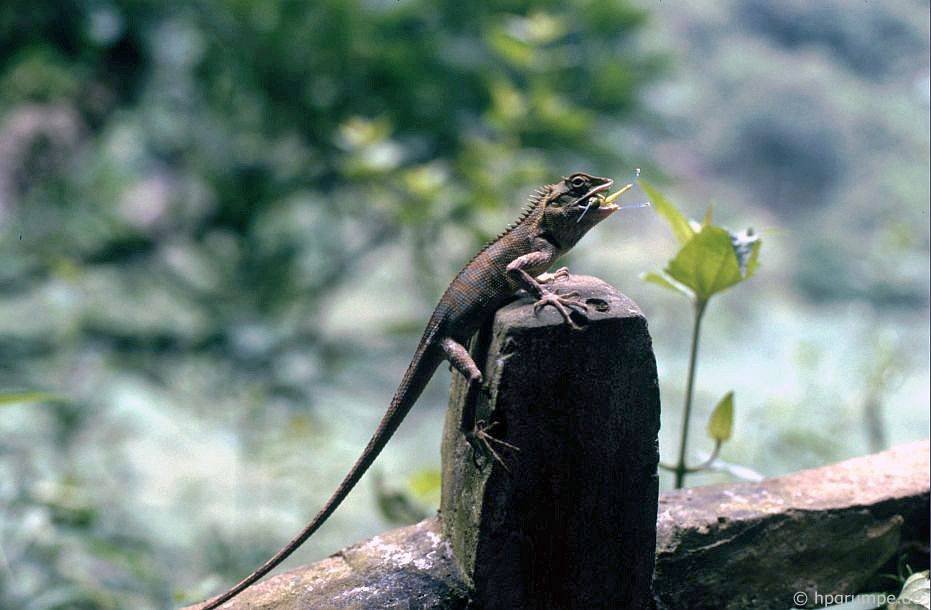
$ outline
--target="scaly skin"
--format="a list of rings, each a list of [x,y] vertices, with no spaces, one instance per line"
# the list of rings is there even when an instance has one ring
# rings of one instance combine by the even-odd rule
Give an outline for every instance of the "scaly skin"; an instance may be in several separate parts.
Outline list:
[[[212,610],[227,602],[271,571],[303,544],[331,515],[371,465],[417,400],[439,365],[445,360],[468,380],[470,392],[481,387],[483,375],[464,346],[485,320],[522,288],[538,299],[535,312],[547,306],[553,306],[571,327],[579,328],[571,317],[572,309],[587,311],[575,293],[560,295],[535,279],[578,242],[585,233],[618,209],[612,202],[616,195],[605,200],[603,193],[613,185],[613,180],[577,173],[537,191],[516,223],[483,248],[457,275],[444,293],[429,320],[417,348],[386,413],[364,451],[323,507],[304,529],[271,558],[226,593],[205,603],[201,610]],[[500,461],[490,442],[510,447],[507,443],[491,437],[482,425],[474,423],[474,413],[464,415],[462,424],[464,436],[476,452],[488,453]],[[556,274],[556,278],[568,273],[562,268]]]

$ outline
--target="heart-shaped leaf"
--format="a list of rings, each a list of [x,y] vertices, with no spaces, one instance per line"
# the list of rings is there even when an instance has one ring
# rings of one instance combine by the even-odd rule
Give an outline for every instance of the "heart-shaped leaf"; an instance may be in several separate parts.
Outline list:
[[[734,406],[734,392],[730,391],[719,402],[714,409],[709,419],[708,426],[708,433],[711,438],[718,442],[725,442],[731,437],[733,428]]]
[[[743,278],[735,251],[732,244],[731,235],[724,229],[714,226],[709,226],[693,236],[680,250],[674,259],[670,261],[664,271],[674,280],[688,287],[699,301],[707,301],[711,296],[740,282]]]

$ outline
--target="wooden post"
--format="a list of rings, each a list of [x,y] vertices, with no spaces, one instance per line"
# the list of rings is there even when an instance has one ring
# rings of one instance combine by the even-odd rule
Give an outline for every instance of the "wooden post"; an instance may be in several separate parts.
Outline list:
[[[473,355],[483,370],[489,391],[476,396],[477,419],[489,422],[491,434],[517,448],[491,443],[504,462],[476,460],[458,428],[466,397],[464,379],[455,374],[442,446],[443,474],[441,521],[457,565],[473,591],[475,604],[488,610],[601,608],[644,609],[653,607],[652,582],[656,536],[659,399],[655,362],[645,319],[635,304],[603,281],[590,277],[574,276],[555,285],[559,292],[578,291],[590,308],[584,331],[571,330],[550,307],[535,317],[531,299],[525,298],[503,308],[473,343]]]

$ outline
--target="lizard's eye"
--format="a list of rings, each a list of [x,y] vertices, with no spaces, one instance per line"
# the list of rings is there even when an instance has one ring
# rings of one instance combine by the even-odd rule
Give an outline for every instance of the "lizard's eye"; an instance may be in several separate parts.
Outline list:
[[[570,184],[573,188],[581,188],[586,185],[586,179],[580,176],[577,176],[571,179]]]

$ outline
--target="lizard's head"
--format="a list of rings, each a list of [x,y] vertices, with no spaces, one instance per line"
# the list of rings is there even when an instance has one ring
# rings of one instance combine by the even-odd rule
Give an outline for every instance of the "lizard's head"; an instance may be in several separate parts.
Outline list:
[[[604,193],[615,183],[612,179],[592,176],[581,171],[564,178],[555,184],[549,186],[547,195],[544,199],[542,226],[562,247],[568,248],[574,245],[587,231],[619,209],[613,202],[617,198],[613,196],[605,197]]]

